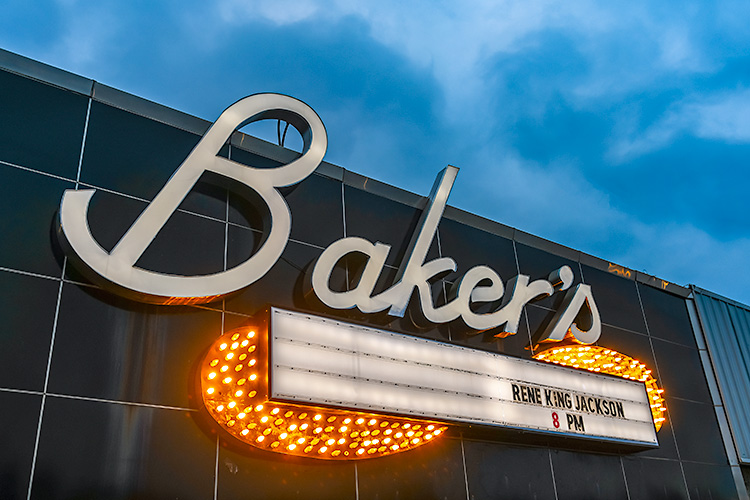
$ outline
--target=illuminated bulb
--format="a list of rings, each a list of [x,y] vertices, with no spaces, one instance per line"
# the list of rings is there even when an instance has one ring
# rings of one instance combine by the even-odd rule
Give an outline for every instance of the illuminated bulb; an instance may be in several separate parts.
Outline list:
[[[219,350],[222,351],[226,349],[228,345],[226,343],[223,343],[219,346]]]
[[[399,432],[394,436],[398,439],[401,439],[399,438],[403,437],[403,433]]]
[[[253,338],[255,336],[255,332],[254,331],[250,331],[247,335],[247,338]]]
[[[430,425],[425,428],[429,431],[433,430],[435,427],[434,425]]]
[[[208,352],[224,351],[221,357],[204,359],[199,381],[202,387],[204,403],[214,418],[226,431],[245,442],[263,449],[301,456],[318,451],[320,458],[335,459],[354,459],[388,454],[411,449],[413,445],[410,440],[398,441],[393,436],[400,428],[411,429],[409,438],[419,438],[422,433],[415,432],[420,428],[427,429],[429,422],[407,422],[401,419],[397,422],[390,418],[383,419],[354,411],[329,410],[319,409],[323,413],[305,412],[307,405],[287,403],[267,403],[275,406],[266,407],[264,398],[268,390],[267,365],[263,359],[254,359],[251,353],[258,349],[266,349],[265,336],[255,345],[248,339],[254,337],[246,330],[241,332],[231,332],[219,338]],[[257,373],[251,373],[250,366],[260,367]],[[311,418],[312,424],[302,422],[307,418]],[[210,387],[209,381],[221,385]],[[378,440],[380,433],[384,439]],[[420,443],[428,438],[421,438]]]
[[[361,448],[357,450],[357,454],[361,455],[362,454],[366,451],[362,448]]]

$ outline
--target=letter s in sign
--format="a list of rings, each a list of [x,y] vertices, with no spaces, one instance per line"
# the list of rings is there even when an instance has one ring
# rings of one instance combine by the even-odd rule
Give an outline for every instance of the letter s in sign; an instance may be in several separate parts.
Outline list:
[[[277,188],[295,184],[311,174],[321,162],[327,149],[327,134],[321,119],[309,106],[294,98],[277,94],[256,94],[239,100],[223,112],[153,200],[108,254],[92,236],[88,223],[88,207],[95,190],[67,190],[63,195],[59,212],[59,240],[76,266],[95,282],[136,300],[159,304],[198,303],[208,302],[247,286],[264,276],[281,255],[288,241],[291,227],[291,215],[287,205]],[[134,265],[204,172],[211,172],[237,181],[258,193],[268,207],[271,217],[271,230],[261,248],[246,261],[231,269],[213,274],[196,276],[180,276],[148,271]],[[262,119],[281,119],[293,125],[303,138],[303,155],[286,165],[271,169],[250,167],[219,156],[218,152],[237,128]]]

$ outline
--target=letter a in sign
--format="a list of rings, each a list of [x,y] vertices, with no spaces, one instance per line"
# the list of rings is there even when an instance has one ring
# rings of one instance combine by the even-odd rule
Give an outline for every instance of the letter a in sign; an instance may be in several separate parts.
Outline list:
[[[309,106],[291,97],[275,94],[257,94],[239,100],[223,112],[153,200],[110,252],[106,252],[92,236],[88,223],[88,207],[95,190],[67,190],[63,195],[59,212],[59,236],[67,254],[78,268],[94,281],[133,299],[158,304],[191,303],[207,302],[240,289],[262,278],[281,255],[287,243],[291,227],[291,215],[287,205],[277,188],[295,184],[311,174],[323,159],[327,146],[327,135],[322,121]],[[246,261],[231,269],[213,274],[197,276],[179,276],[155,272],[136,267],[135,264],[205,171],[235,180],[255,191],[267,205],[272,220],[270,232],[260,249]],[[290,163],[276,168],[253,168],[219,156],[218,152],[236,129],[261,119],[281,119],[293,125],[303,138],[303,155]]]

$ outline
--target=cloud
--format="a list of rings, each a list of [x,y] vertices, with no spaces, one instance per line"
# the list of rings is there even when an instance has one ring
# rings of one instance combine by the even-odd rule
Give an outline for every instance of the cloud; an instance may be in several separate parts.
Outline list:
[[[608,193],[593,186],[574,165],[562,163],[542,166],[511,156],[486,161],[487,169],[471,172],[461,171],[449,202],[468,211],[488,216],[503,223],[633,269],[645,272],[684,286],[693,283],[729,297],[747,301],[747,284],[750,280],[750,265],[746,264],[750,249],[750,238],[747,234],[731,239],[718,239],[690,222],[648,223],[612,205]]]
[[[623,138],[616,142],[609,152],[611,158],[617,162],[623,162],[668,146],[682,134],[689,134],[697,138],[722,141],[728,143],[750,143],[750,90],[738,89],[705,96],[692,97],[675,104],[660,117],[655,123],[642,132],[637,132],[634,138]]]

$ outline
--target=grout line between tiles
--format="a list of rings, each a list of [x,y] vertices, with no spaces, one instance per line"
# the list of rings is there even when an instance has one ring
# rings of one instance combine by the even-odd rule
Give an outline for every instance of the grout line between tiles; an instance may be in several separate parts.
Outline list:
[[[27,494],[27,500],[31,498],[33,484],[37,458],[42,425],[46,401],[52,357],[60,308],[62,291],[64,283],[61,278],[59,284],[52,329],[46,369],[37,428],[32,458]],[[62,276],[65,276],[67,261],[66,257],[63,262],[62,271]]]
[[[655,364],[654,369],[655,369],[659,380],[663,380],[661,374],[659,367],[659,362],[656,356],[653,345],[653,341],[645,312],[638,282],[635,283],[637,295],[648,338],[652,356]],[[685,491],[689,491],[689,489],[677,441],[672,422],[671,416],[667,415],[670,431],[675,445],[675,449],[677,456],[685,488]]]
[[[461,453],[462,457],[462,463],[464,479],[465,483],[466,495],[467,500],[471,500],[470,495],[467,470],[465,455],[465,451],[464,444],[463,434],[460,434]]]

